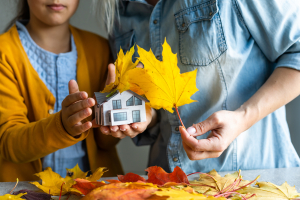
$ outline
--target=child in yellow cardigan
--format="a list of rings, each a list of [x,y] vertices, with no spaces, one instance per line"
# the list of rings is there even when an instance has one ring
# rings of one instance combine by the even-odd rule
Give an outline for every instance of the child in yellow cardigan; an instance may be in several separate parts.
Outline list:
[[[48,0],[24,0],[22,15],[17,19],[28,19],[16,23],[9,31],[0,36],[0,177],[0,181],[15,181],[17,177],[22,181],[30,181],[38,179],[33,175],[48,166],[63,176],[67,175],[64,168],[73,168],[77,162],[84,171],[95,170],[98,166],[106,167],[110,170],[104,175],[111,176],[123,173],[117,154],[115,146],[118,140],[110,136],[106,136],[100,133],[99,129],[92,129],[91,117],[92,113],[91,107],[96,103],[91,97],[93,92],[102,90],[104,86],[106,77],[106,71],[110,58],[108,42],[104,39],[91,33],[77,29],[69,25],[69,20],[76,10],[79,0],[52,1]]]

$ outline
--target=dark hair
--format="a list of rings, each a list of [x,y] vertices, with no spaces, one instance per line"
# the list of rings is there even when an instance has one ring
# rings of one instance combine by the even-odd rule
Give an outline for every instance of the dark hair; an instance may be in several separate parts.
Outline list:
[[[18,9],[18,13],[16,17],[12,19],[7,28],[7,30],[18,20],[29,20],[30,18],[30,13],[29,6],[27,0],[19,0],[17,7]]]

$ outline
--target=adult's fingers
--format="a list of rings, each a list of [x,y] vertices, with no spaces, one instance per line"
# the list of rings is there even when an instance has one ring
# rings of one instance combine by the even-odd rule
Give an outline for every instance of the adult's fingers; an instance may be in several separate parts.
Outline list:
[[[210,158],[214,158],[218,157],[223,153],[221,152],[212,152],[202,151],[198,152],[200,151],[195,151],[188,146],[188,145],[183,142],[183,147],[185,150],[190,160],[200,160]]]
[[[225,144],[220,135],[213,133],[212,134],[214,135],[206,139],[201,139],[199,140],[195,138],[195,137],[191,135],[182,127],[180,127],[180,130],[182,141],[194,151],[197,152],[205,151],[206,152],[221,152],[225,150],[226,149]]]
[[[72,104],[66,109],[66,115],[69,116],[70,116],[78,112],[83,109],[91,107],[95,105],[95,100],[92,98],[87,98],[89,99],[82,100]],[[74,95],[76,94],[71,94]]]
[[[144,68],[144,66],[140,61],[136,67],[139,68]]]
[[[123,134],[132,138],[136,136],[139,132],[135,131],[131,126],[127,125],[120,125],[119,128],[120,130]]]
[[[205,120],[199,123],[193,125],[193,126],[196,130],[197,131],[191,134],[194,136],[199,136],[205,134],[207,132],[220,127],[222,125],[221,122],[220,117],[218,113],[215,113],[213,114]]]
[[[74,93],[69,95],[64,99],[62,103],[62,107],[67,107],[80,100],[84,100],[84,99],[88,98],[88,94],[85,92],[76,92],[78,93]]]
[[[74,93],[79,92],[79,87],[76,81],[74,80],[70,80],[68,85],[69,87],[69,94],[73,94]]]
[[[107,85],[111,83],[115,82],[115,75],[116,77],[115,69],[115,65],[113,64],[109,64],[108,67],[108,73],[106,81],[106,85]]]
[[[101,126],[100,129],[101,133],[106,134],[104,135],[109,135],[110,134],[110,130],[109,127],[105,126]]]

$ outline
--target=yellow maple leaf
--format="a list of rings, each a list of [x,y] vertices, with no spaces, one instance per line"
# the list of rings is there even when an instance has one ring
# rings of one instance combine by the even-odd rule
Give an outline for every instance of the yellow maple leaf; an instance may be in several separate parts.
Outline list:
[[[120,93],[130,88],[130,83],[129,85],[128,78],[129,78],[127,72],[132,69],[136,67],[138,63],[138,59],[134,64],[132,61],[132,57],[134,53],[134,46],[130,49],[131,50],[124,55],[124,53],[122,49],[120,49],[117,59],[115,63],[115,71],[116,73],[115,82],[111,83],[104,88],[103,93],[107,92],[111,92],[113,90],[119,90]]]
[[[256,195],[250,199],[252,200],[291,200],[300,197],[300,193],[296,191],[295,187],[292,187],[285,182],[280,186],[274,184],[269,182],[259,182],[255,184],[259,186],[257,187],[247,187],[237,191],[238,192],[242,194],[254,194]]]
[[[0,200],[23,200],[25,199],[20,198],[24,195],[28,193],[21,193],[17,195],[7,194],[6,194],[2,196],[0,196]]]
[[[138,60],[143,63],[144,69],[138,68],[128,71],[129,81],[131,85],[131,90],[141,95],[144,94],[150,102],[150,106],[153,108],[158,109],[162,108],[167,110],[173,114],[173,107],[177,108],[177,107],[194,102],[196,101],[189,98],[198,90],[196,86],[196,81],[197,69],[193,71],[180,74],[180,70],[177,65],[177,54],[173,54],[169,45],[165,40],[162,53],[163,61],[157,60],[155,56],[151,50],[147,51],[138,46],[138,50],[139,56]]]
[[[90,180],[96,180],[100,179],[103,174],[104,173],[106,168],[102,167],[98,168],[90,177],[86,177],[87,173],[88,172],[82,172],[82,171],[77,164],[74,168],[70,169],[67,169],[67,172],[71,173],[73,175],[69,176],[68,175],[64,178],[62,178],[58,173],[51,171],[53,170],[49,167],[48,167],[42,172],[35,174],[37,176],[41,179],[42,179],[42,185],[38,182],[32,182],[30,183],[47,193],[49,193],[49,190],[51,195],[60,195],[60,191],[63,195],[69,192],[79,193],[81,194],[79,191],[72,187],[76,182],[74,179],[78,178]]]
[[[158,191],[154,192],[155,195],[163,197],[167,197],[168,200],[214,200],[212,199],[221,200],[226,200],[226,198],[222,197],[217,198],[210,196],[206,196],[202,194],[200,194],[193,192],[191,193],[183,190],[179,190],[170,188],[166,189],[162,189],[162,191]]]

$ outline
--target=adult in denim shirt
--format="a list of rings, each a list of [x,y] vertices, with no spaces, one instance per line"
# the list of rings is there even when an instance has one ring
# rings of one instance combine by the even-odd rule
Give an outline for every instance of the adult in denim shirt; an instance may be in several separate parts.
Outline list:
[[[110,40],[115,58],[120,47],[127,51],[134,43],[147,50],[151,49],[157,58],[162,60],[162,44],[165,38],[178,58],[178,65],[182,73],[198,69],[196,83],[199,91],[191,97],[199,102],[185,105],[179,108],[185,127],[191,127],[186,130],[179,128],[180,123],[175,111],[173,114],[163,110],[158,111],[158,123],[140,134],[151,120],[134,128],[127,125],[116,127],[102,127],[102,132],[117,137],[131,136],[137,145],[151,145],[149,165],[159,165],[169,172],[177,166],[181,167],[186,173],[198,171],[208,171],[214,168],[219,171],[245,169],[277,168],[282,167],[298,167],[300,163],[299,158],[292,144],[285,116],[285,104],[300,94],[300,40],[300,2],[296,0],[218,0],[125,0],[119,2],[118,7],[119,17],[115,17],[114,23],[110,32]],[[101,1],[105,4],[113,7],[115,1]],[[108,29],[111,26],[112,17],[108,16]]]

